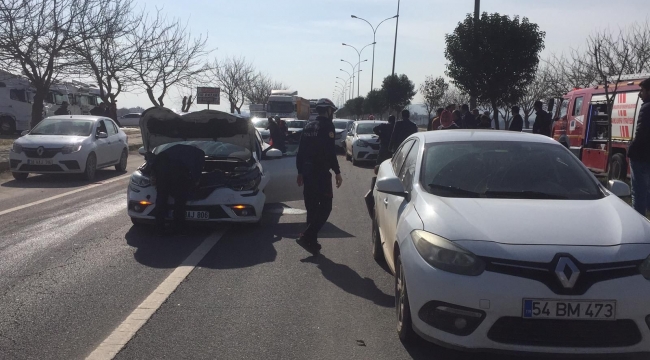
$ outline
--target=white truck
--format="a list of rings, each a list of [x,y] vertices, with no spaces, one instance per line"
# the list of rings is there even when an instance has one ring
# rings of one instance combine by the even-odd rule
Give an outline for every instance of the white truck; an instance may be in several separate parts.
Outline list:
[[[284,90],[272,90],[271,94],[269,98],[266,110],[267,112],[267,116],[278,116],[282,118],[293,118],[301,120],[309,120],[310,116],[310,101],[298,96],[298,91]]]
[[[11,134],[30,129],[33,99],[35,90],[26,78],[0,71],[0,134]],[[69,104],[68,110],[71,115],[89,114],[92,108],[101,102],[98,89],[92,86],[77,82],[61,83],[53,84],[44,100],[43,117],[52,116],[64,101]]]

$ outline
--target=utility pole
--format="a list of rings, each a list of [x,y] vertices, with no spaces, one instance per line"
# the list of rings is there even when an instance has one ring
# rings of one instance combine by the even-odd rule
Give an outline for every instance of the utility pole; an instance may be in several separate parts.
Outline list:
[[[480,20],[480,0],[475,0],[474,19],[474,29],[476,32],[476,27],[478,23]],[[470,97],[470,110],[476,109],[477,105],[477,100],[475,95],[471,94]]]
[[[395,33],[394,52],[393,61],[392,72],[393,77],[395,74],[395,67],[396,53],[397,37],[398,33],[399,17],[400,4],[401,0],[398,0],[398,5],[396,19],[396,29]]]

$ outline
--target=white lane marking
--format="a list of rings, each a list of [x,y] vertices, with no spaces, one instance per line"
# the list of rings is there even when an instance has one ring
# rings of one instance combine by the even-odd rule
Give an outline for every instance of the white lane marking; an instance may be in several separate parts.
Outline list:
[[[139,329],[143,326],[193,270],[208,252],[214,247],[227,231],[227,227],[212,234],[201,243],[182,263],[106,338],[86,359],[89,360],[112,360],[135,335]]]
[[[1,216],[20,210],[51,201],[77,193],[84,191],[107,184],[125,179],[131,176],[130,174],[96,183],[61,194],[44,199],[33,202],[2,211],[0,211],[0,216]]]

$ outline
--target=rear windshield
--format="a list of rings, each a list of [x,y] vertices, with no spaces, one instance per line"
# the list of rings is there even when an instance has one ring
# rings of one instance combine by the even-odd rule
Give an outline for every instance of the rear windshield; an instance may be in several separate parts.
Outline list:
[[[557,199],[586,200],[599,199],[605,196],[601,186],[588,171],[573,155],[560,145],[522,142],[472,141],[474,142],[455,142],[428,144],[424,155],[421,174],[421,185],[434,195],[446,197],[480,197],[530,199]]]
[[[348,124],[347,122],[333,122],[334,125],[336,129],[340,129],[343,130],[347,128]]]
[[[373,131],[376,126],[380,124],[359,124],[357,127],[357,131],[356,129],[357,134],[373,134]]]

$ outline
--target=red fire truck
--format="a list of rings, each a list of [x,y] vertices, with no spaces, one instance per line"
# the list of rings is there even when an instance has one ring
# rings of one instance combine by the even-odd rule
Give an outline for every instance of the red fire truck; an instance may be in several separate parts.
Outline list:
[[[608,167],[608,149],[609,126],[605,86],[601,85],[582,89],[575,89],[563,96],[554,116],[553,137],[558,141],[566,146],[593,172],[599,174],[606,174],[608,168],[613,179],[624,180],[630,175],[627,158],[627,148],[634,135],[639,112],[642,102],[639,97],[640,82],[649,77],[649,73],[622,76],[614,95],[615,84],[610,84],[608,91],[610,95],[615,97],[612,115],[612,140],[611,149],[612,153],[611,166]]]

